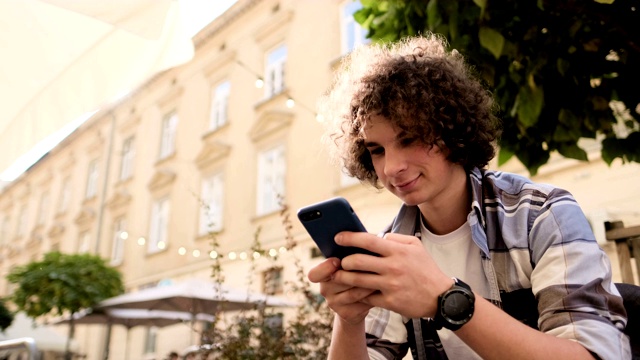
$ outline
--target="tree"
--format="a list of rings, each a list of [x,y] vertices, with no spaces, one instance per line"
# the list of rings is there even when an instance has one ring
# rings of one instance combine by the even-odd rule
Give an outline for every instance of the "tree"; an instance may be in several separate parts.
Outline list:
[[[5,331],[12,323],[14,319],[14,315],[13,314],[5,305],[5,299],[0,299],[0,331]]]
[[[535,175],[540,167],[548,161],[550,154],[555,151],[568,158],[587,160],[587,154],[578,144],[579,138],[601,139],[601,157],[610,165],[614,159],[621,158],[623,162],[640,162],[640,65],[640,34],[638,27],[640,12],[637,2],[629,0],[573,0],[561,1],[539,0],[468,0],[462,1],[426,0],[360,0],[364,7],[353,15],[355,20],[368,30],[368,37],[375,41],[394,41],[406,36],[430,31],[445,36],[451,48],[456,49],[466,57],[479,76],[494,93],[504,125],[498,160],[501,165],[514,155]]]
[[[57,315],[63,315],[67,312],[73,314],[83,309],[93,307],[104,299],[122,294],[124,290],[121,274],[115,269],[106,265],[105,260],[97,256],[88,254],[65,254],[58,252],[45,253],[43,261],[36,261],[14,268],[7,276],[8,282],[18,284],[10,298],[17,308],[34,319],[41,316],[50,314]],[[66,353],[65,358],[70,360],[69,344],[74,335],[75,327],[71,317]]]

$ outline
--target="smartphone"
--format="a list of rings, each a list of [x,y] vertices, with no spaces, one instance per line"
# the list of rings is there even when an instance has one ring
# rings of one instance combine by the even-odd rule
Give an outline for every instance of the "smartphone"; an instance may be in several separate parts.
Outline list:
[[[322,253],[327,258],[336,257],[341,259],[352,254],[359,253],[378,256],[376,254],[361,248],[341,246],[335,243],[334,239],[337,233],[342,231],[363,232],[367,231],[346,199],[342,197],[336,197],[306,206],[298,210],[297,215],[300,221],[306,229]]]

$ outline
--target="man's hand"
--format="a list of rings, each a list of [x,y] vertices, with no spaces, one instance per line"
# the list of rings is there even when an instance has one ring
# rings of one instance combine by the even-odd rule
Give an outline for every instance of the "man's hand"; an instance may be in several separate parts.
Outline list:
[[[311,282],[320,283],[320,292],[327,301],[329,307],[341,318],[348,323],[355,324],[363,322],[368,312],[373,307],[360,301],[375,291],[375,290],[344,284],[336,280],[336,275],[342,272],[340,260],[336,258],[329,258],[309,271],[308,277]]]
[[[341,264],[343,270],[331,272],[325,271],[325,276],[331,276],[331,283],[340,284],[340,288],[333,288],[335,292],[346,289],[357,289],[342,298],[362,303],[387,309],[411,318],[433,317],[437,307],[437,297],[452,286],[453,280],[441,271],[431,256],[424,248],[419,239],[413,236],[388,233],[383,239],[370,233],[341,232],[336,237],[336,242],[343,246],[355,246],[377,253],[380,257],[358,254],[345,257]],[[369,295],[363,289],[370,289]]]

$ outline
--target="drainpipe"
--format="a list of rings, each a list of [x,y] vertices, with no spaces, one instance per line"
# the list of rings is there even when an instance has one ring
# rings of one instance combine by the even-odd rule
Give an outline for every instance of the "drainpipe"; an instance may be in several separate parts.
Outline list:
[[[106,199],[109,182],[110,165],[113,152],[116,123],[116,117],[112,111],[110,112],[111,120],[111,127],[108,142],[108,146],[104,175],[104,179],[101,197],[99,202],[99,206],[97,224],[97,231],[95,249],[95,254],[100,256],[100,250],[101,236],[104,220],[104,212],[106,205]],[[109,325],[104,336],[105,336],[105,345],[102,358],[106,360],[109,358],[109,351],[111,336],[111,325]]]
[[[97,231],[95,247],[95,254],[100,256],[100,251],[101,235],[104,219],[104,209],[106,206],[106,198],[109,182],[109,176],[111,160],[113,152],[114,141],[116,124],[116,117],[112,111],[110,112],[111,118],[111,126],[109,138],[108,143],[108,147],[105,167],[104,170],[104,179],[101,197],[99,202],[99,206],[97,224]]]

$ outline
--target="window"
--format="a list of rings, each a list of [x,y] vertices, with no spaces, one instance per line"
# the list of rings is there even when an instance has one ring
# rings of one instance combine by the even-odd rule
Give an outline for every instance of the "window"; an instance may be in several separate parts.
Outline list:
[[[283,280],[282,273],[283,269],[279,267],[275,267],[263,272],[263,292],[268,295],[272,295],[279,294],[283,293]]]
[[[16,231],[17,236],[24,236],[26,232],[27,224],[27,207],[23,206],[20,210],[18,218],[18,221]]]
[[[341,9],[341,37],[342,53],[345,54],[350,52],[357,46],[368,42],[366,35],[366,30],[361,27],[360,24],[355,21],[353,14],[357,11],[362,8],[362,4],[358,1],[346,1]]]
[[[178,119],[177,113],[173,111],[164,116],[162,123],[162,128],[160,150],[159,159],[163,159],[173,154],[175,150],[175,138]]]
[[[228,100],[230,92],[230,81],[225,81],[216,86],[212,94],[212,99],[210,119],[209,129],[214,130],[226,124],[227,123],[228,109]]]
[[[279,313],[275,314],[270,314],[266,315],[265,319],[264,319],[266,327],[264,328],[265,334],[275,339],[280,339],[284,336],[283,315],[284,314]]]
[[[88,171],[87,182],[85,194],[85,198],[89,199],[94,197],[97,193],[98,168],[98,160],[94,160],[89,164]]]
[[[10,218],[9,216],[5,216],[3,219],[2,223],[0,226],[0,245],[5,245],[10,243],[10,239],[8,238],[9,234]]]
[[[41,198],[40,201],[38,212],[37,221],[37,225],[42,225],[45,223],[49,206],[49,195],[48,193],[44,193]]]
[[[121,157],[120,180],[126,180],[132,176],[133,168],[133,162],[135,153],[134,144],[134,138],[135,137],[131,136],[123,141]]]
[[[285,157],[285,149],[283,145],[279,146],[263,152],[259,154],[258,163],[257,200],[257,211],[258,215],[266,214],[281,209],[280,199],[285,195],[285,172],[286,168]]]
[[[266,79],[265,90],[265,97],[270,98],[282,92],[285,88],[285,67],[287,56],[287,48],[285,45],[281,45],[267,54],[267,59],[265,75]]]
[[[70,202],[71,194],[71,183],[69,178],[67,178],[63,180],[60,196],[60,200],[58,206],[58,212],[62,213],[63,212],[67,210]]]
[[[205,235],[211,232],[221,231],[222,227],[223,216],[222,212],[223,208],[223,175],[220,173],[203,180],[201,193],[202,201],[200,210],[199,235]]]
[[[111,265],[118,265],[122,263],[124,254],[124,249],[125,241],[129,235],[126,231],[126,220],[123,218],[119,218],[113,223],[112,245],[111,262],[110,260]]]
[[[166,249],[168,236],[167,237],[169,214],[169,201],[167,197],[154,202],[152,207],[151,220],[149,234],[148,252],[153,253]]]
[[[91,236],[89,231],[85,231],[79,235],[78,242],[77,250],[79,254],[85,253],[89,253],[90,249],[91,241]]]

